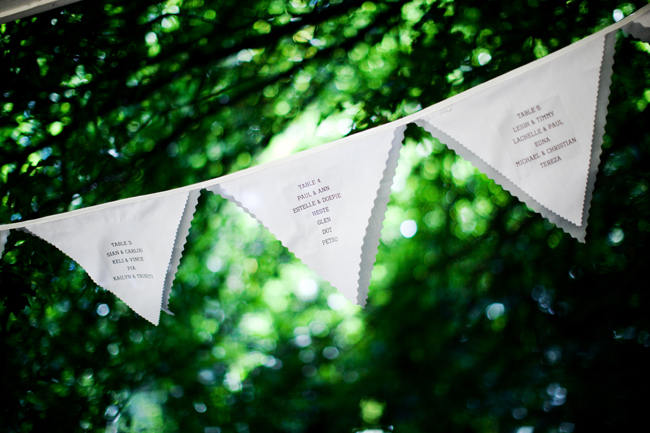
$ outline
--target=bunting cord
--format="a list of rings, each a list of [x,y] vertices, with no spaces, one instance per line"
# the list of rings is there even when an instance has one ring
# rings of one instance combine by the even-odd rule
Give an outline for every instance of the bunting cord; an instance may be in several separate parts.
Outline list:
[[[23,228],[32,224],[50,222],[122,205],[152,198],[157,198],[183,191],[192,192],[213,188],[223,182],[254,174],[262,169],[281,164],[315,153],[326,151],[332,147],[342,144],[348,140],[361,138],[366,134],[372,134],[384,129],[394,129],[412,123],[420,123],[425,122],[425,116],[451,109],[452,105],[493,87],[551,61],[558,57],[587,43],[593,39],[607,35],[620,29],[628,28],[634,31],[634,35],[642,34],[639,28],[644,28],[642,24],[635,22],[650,12],[650,3],[624,19],[546,56],[515,69],[449,98],[432,105],[417,112],[388,123],[351,135],[347,137],[264,164],[212,179],[181,187],[145,195],[136,196],[35,219],[4,224],[0,225],[0,231],[4,231]]]

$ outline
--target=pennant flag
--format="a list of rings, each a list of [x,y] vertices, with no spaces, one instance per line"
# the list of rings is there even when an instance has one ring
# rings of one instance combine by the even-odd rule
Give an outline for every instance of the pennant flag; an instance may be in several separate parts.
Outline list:
[[[593,35],[566,48],[426,109],[422,111],[415,122],[436,136],[532,208],[578,239],[584,241],[590,201],[599,161],[613,60],[615,32]]]
[[[181,222],[187,207],[188,191],[174,191],[168,193],[122,201],[69,213],[46,221],[27,224],[24,229],[50,243],[74,260],[83,268],[97,285],[114,293],[136,312],[154,324],[158,324],[166,279],[172,280],[168,272]]]
[[[624,27],[624,30],[632,34],[635,38],[643,40],[649,43],[650,39],[650,7],[646,6],[632,17],[632,21]]]
[[[189,231],[200,193],[200,189],[189,191],[186,205],[177,230],[170,264],[166,274],[163,292],[162,306],[162,310],[169,314],[173,314],[168,309],[169,298],[173,281],[177,271]]]
[[[236,203],[260,222],[305,264],[339,290],[349,301],[364,303],[371,270],[374,263],[382,223],[403,134],[404,127],[384,126],[356,134],[318,148],[300,153],[288,158],[239,172],[221,179],[219,183],[209,189]]]
[[[10,232],[10,230],[2,230],[4,231],[0,231],[0,256],[3,254],[5,245],[6,245],[7,239]]]

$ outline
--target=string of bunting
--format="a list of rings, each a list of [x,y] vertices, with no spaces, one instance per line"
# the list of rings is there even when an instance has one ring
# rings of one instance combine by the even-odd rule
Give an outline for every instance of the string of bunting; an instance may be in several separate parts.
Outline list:
[[[605,125],[617,30],[622,30],[641,40],[650,41],[650,4],[621,21],[549,55],[409,116],[288,157],[210,180],[167,191],[125,199],[42,218],[0,225],[0,254],[11,230],[24,230],[50,243],[83,267],[95,283],[115,294],[144,318],[157,326],[161,310],[168,311],[169,296],[201,190],[209,190],[237,204],[272,232],[292,253],[351,301],[364,306],[382,225],[407,123],[417,123],[519,199],[579,241],[584,242],[592,193],[598,168]]]

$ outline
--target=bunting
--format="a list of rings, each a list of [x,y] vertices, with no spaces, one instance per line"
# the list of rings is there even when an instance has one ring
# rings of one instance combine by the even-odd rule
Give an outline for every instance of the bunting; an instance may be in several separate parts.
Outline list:
[[[24,230],[49,242],[83,267],[96,284],[110,291],[153,324],[158,323],[161,310],[168,312],[169,297],[201,191],[207,189],[232,201],[255,218],[320,277],[333,284],[349,301],[364,305],[405,127],[411,122],[420,125],[536,211],[584,243],[591,199],[599,163],[611,80],[616,32],[620,29],[646,41],[650,40],[650,5],[635,14],[561,50],[402,119],[270,163],[178,189],[113,202],[35,220],[0,225],[0,254],[4,249],[10,230]]]
[[[10,231],[8,230],[4,230],[0,231],[0,255],[4,252],[4,248],[6,244]]]
[[[190,228],[193,217],[199,198],[200,190],[190,190],[188,193],[186,204],[176,232],[174,245],[168,269],[166,273],[162,299],[162,310],[171,315],[168,305],[169,303],[169,298],[173,281],[179,266],[183,251]]]
[[[601,75],[605,43],[612,47],[614,39],[612,34],[584,40],[554,54],[541,59],[440,104],[415,121],[487,174],[532,208],[579,239],[584,241],[589,203],[584,196],[595,180],[598,158],[592,155],[595,150],[599,154],[603,131],[596,128],[596,114],[599,100],[607,100],[611,70],[611,58],[607,63],[610,67]],[[605,84],[600,91],[601,77]]]
[[[622,26],[623,30],[629,33],[636,38],[648,42],[650,41],[650,7],[646,6],[629,17],[629,22]]]
[[[362,267],[362,252],[365,240],[376,248],[368,248],[363,265],[364,276],[374,264],[376,249],[390,186],[405,128],[380,127],[354,135],[314,150],[299,154],[295,157],[249,170],[245,170],[218,183],[211,190],[236,203],[260,222],[305,264],[339,290],[350,301],[364,303],[368,281],[364,279],[362,288],[359,283]],[[380,188],[382,197],[375,204]]]
[[[176,239],[181,219],[187,206],[188,192],[176,192],[171,194],[159,195],[142,200],[111,203],[111,206],[99,207],[63,214],[61,218],[28,224],[23,228],[53,245],[79,264],[96,284],[114,293],[135,311],[153,324],[158,324],[164,289],[172,257],[179,244]]]

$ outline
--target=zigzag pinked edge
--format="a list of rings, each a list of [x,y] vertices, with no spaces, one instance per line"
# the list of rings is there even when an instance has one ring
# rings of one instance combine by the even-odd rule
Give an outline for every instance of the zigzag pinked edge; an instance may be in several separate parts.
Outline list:
[[[163,292],[161,300],[161,310],[168,314],[173,315],[168,306],[172,285],[176,278],[176,274],[182,258],[194,215],[196,210],[201,189],[197,189],[188,192],[184,209],[179,222],[175,236],[173,245],[174,245],[167,270],[163,287]]]
[[[360,257],[359,276],[357,286],[357,303],[363,307],[366,306],[371,274],[377,255],[380,237],[382,229],[391,189],[404,136],[406,125],[396,127],[380,181],[378,186],[362,243],[362,249]]]
[[[588,172],[587,185],[586,183],[583,206],[583,225],[586,231],[596,181],[599,168],[601,155],[610,95],[613,70],[616,36],[617,32],[611,32],[605,36],[604,40],[603,53],[599,78],[599,85],[594,121],[592,143],[592,152]]]
[[[417,119],[415,123],[429,132],[457,154],[471,163],[481,172],[494,181],[524,204],[537,212],[567,233],[581,242],[584,242],[584,236],[585,232],[583,226],[578,226],[562,217],[544,206],[535,199],[520,188],[509,178],[459,142],[458,140],[434,126],[426,120],[422,119]]]

